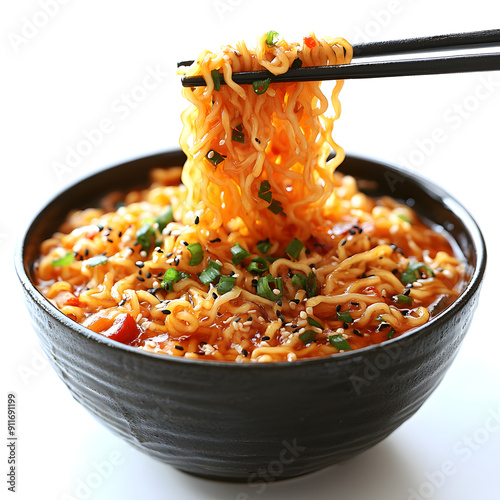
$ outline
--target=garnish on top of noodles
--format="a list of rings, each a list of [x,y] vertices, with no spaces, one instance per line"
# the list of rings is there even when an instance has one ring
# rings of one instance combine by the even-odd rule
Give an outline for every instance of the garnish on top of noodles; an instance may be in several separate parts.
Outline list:
[[[241,86],[232,81],[232,72],[266,69],[280,75],[292,67],[350,63],[353,48],[343,39],[320,39],[312,34],[301,43],[288,43],[272,31],[261,35],[254,50],[239,42],[216,53],[204,50],[185,74],[204,76],[207,86],[182,89],[191,106],[182,114],[181,146],[187,157],[183,169],[153,170],[151,188],[122,195],[113,194],[104,199],[102,208],[74,212],[53,237],[43,243],[35,269],[39,289],[68,317],[107,337],[152,352],[191,358],[244,362],[291,361],[357,349],[393,338],[427,322],[433,312],[443,307],[460,293],[465,270],[444,235],[426,226],[411,208],[388,197],[374,200],[359,191],[354,178],[333,173],[345,155],[332,138],[333,126],[340,113],[339,93],[344,82],[336,82],[331,98],[333,116],[327,115],[329,104],[318,82],[274,83],[268,79]],[[327,160],[333,148],[335,157]]]

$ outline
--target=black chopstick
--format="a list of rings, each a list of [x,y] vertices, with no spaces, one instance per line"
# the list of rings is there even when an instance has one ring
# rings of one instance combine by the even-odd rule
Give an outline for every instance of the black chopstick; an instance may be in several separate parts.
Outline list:
[[[252,84],[270,78],[272,83],[354,79],[441,74],[475,72],[484,71],[500,70],[500,53],[466,56],[457,56],[437,58],[401,60],[396,61],[354,64],[331,66],[318,66],[292,69],[281,75],[274,75],[267,71],[243,72],[233,73],[232,78],[236,84]],[[206,82],[202,76],[182,78],[182,85],[188,87],[205,86]],[[221,85],[225,83],[221,74],[220,81]]]
[[[414,59],[383,62],[351,64],[347,65],[309,67],[292,69],[281,75],[274,75],[267,71],[246,72],[232,73],[233,80],[239,84],[249,84],[270,78],[272,82],[312,81],[422,75],[500,70],[500,53],[494,53],[420,59]],[[464,33],[363,44],[353,46],[354,57],[359,58],[386,55],[403,54],[414,52],[486,47],[500,45],[500,30],[490,30]],[[202,76],[182,77],[182,85],[188,87],[205,86],[206,83]],[[195,61],[181,61],[177,66],[188,66]],[[221,84],[225,83],[221,74]]]
[[[460,33],[405,39],[390,41],[374,42],[363,44],[353,45],[353,58],[367,57],[427,52],[446,50],[454,50],[470,48],[475,49],[496,46],[500,43],[500,29],[494,29],[464,33]]]

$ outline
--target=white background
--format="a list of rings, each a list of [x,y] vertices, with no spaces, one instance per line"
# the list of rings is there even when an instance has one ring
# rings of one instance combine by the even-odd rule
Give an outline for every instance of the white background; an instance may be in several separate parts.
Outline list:
[[[482,227],[489,247],[489,268],[475,320],[457,358],[442,384],[418,413],[381,444],[353,460],[300,479],[258,487],[208,481],[189,476],[137,452],[98,424],[75,402],[43,357],[22,300],[11,259],[15,244],[31,217],[52,195],[76,179],[109,164],[178,146],[180,113],[184,107],[175,61],[194,58],[205,47],[215,50],[223,44],[243,38],[251,44],[259,34],[272,29],[294,41],[314,30],[319,35],[343,36],[353,43],[496,28],[500,23],[500,5],[490,0],[463,1],[451,0],[304,1],[196,0],[182,1],[141,0],[45,0],[51,17],[42,13],[43,0],[2,1],[0,20],[1,197],[0,250],[3,264],[2,309],[2,409],[9,391],[15,392],[18,400],[18,499],[218,499],[245,500],[402,499],[499,499],[500,420],[493,425],[493,415],[500,419],[498,296],[498,198],[500,73],[415,77],[347,82],[342,93],[343,114],[335,129],[336,140],[349,151],[403,164],[437,181],[466,205]],[[59,176],[53,167],[56,162],[64,163],[69,148],[76,148],[87,132],[98,127],[104,118],[109,125],[106,134],[71,171]],[[137,88],[151,69],[157,72],[158,87],[144,91]],[[7,468],[7,448],[1,445],[2,478]],[[113,466],[102,470],[102,462],[115,460]],[[445,463],[450,469],[445,477],[440,471]],[[139,97],[126,104],[127,94]],[[7,426],[5,410],[0,424]],[[2,497],[8,486],[2,479]]]

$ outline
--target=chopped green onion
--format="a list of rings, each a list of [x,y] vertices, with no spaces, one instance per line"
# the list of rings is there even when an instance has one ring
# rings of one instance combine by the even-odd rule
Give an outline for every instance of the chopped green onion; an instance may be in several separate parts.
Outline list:
[[[220,74],[218,70],[215,69],[211,71],[211,75],[213,80],[214,86],[214,90],[219,91],[221,86],[221,81]]]
[[[280,35],[275,31],[270,30],[267,34],[266,42],[267,46],[271,47],[275,45],[276,43],[274,39],[276,36],[276,38]]]
[[[317,334],[315,331],[309,330],[307,331],[306,331],[300,335],[299,334],[299,339],[305,344],[307,344],[313,341],[315,338]]]
[[[262,254],[266,254],[270,249],[272,247],[272,243],[270,243],[269,238],[266,238],[266,240],[259,241],[256,246],[258,251]]]
[[[395,334],[395,330],[392,328],[391,328],[388,333],[387,335],[387,339],[391,339],[394,335]]]
[[[233,141],[241,143],[245,143],[245,135],[243,131],[242,130],[238,130],[238,128],[236,128],[232,130],[232,139]]]
[[[413,224],[406,216],[402,214],[398,214],[398,217],[402,220],[409,223],[409,224],[413,225]]]
[[[412,304],[412,297],[405,295],[401,294],[395,296],[395,301],[399,304],[403,305],[407,305],[411,306]]]
[[[182,279],[189,278],[191,275],[187,273],[181,272],[174,268],[169,268],[165,273],[162,282],[160,286],[170,292],[174,291],[173,290],[173,284],[176,283]]]
[[[210,150],[207,154],[206,157],[209,162],[211,162],[214,166],[218,166],[217,165],[225,160],[225,157],[223,156],[219,153],[214,150]]]
[[[255,81],[252,83],[254,92],[258,95],[260,95],[264,94],[267,90],[271,82],[271,78],[268,78],[264,80],[259,80]]]
[[[147,250],[150,248],[153,241],[155,237],[155,232],[151,225],[150,221],[146,221],[136,232],[136,238],[138,242],[143,248]]]
[[[330,336],[329,335],[328,341],[335,347],[339,350],[345,350],[343,351],[351,350],[353,350],[352,349],[348,342],[342,335],[338,334]]]
[[[271,211],[275,214],[279,214],[280,213],[284,210],[281,202],[277,200],[273,199],[271,203],[268,208]]]
[[[309,317],[308,316],[307,322],[308,320],[309,325],[317,327],[321,329],[324,329],[320,323],[314,319]]]
[[[226,293],[232,290],[236,281],[236,278],[228,276],[221,276],[219,282],[217,286],[217,292],[221,295]]]
[[[170,205],[165,212],[154,219],[155,222],[158,223],[158,229],[160,233],[161,233],[168,223],[173,222],[174,220],[172,208]]]
[[[74,254],[73,252],[69,252],[64,256],[51,262],[51,266],[56,267],[60,267],[65,266],[73,262],[74,260]]]
[[[412,283],[422,277],[421,268],[425,268],[426,274],[430,277],[434,277],[435,275],[431,268],[421,262],[409,262],[407,268],[401,275],[401,282],[406,285],[407,284]],[[417,270],[418,272],[420,276],[417,276]]]
[[[350,314],[350,312],[346,311],[342,311],[344,312],[338,312],[338,319],[345,323],[351,323],[354,321]]]
[[[200,243],[192,243],[194,244],[190,244],[186,247],[188,251],[189,251],[191,255],[189,263],[190,266],[195,266],[199,264],[203,261],[204,252]]]
[[[292,284],[303,288],[306,290],[306,294],[308,297],[312,297],[316,295],[317,282],[316,275],[311,271],[308,276],[303,275],[305,274],[299,273],[293,275],[292,280]]]
[[[104,255],[97,255],[85,261],[86,266],[94,267],[98,265],[105,264],[108,262],[108,257]]]
[[[277,257],[267,256],[265,257],[267,261],[271,264],[272,264],[281,257]]]
[[[288,255],[294,259],[297,259],[301,251],[304,247],[305,246],[299,239],[295,238],[288,244],[288,245],[285,251]]]
[[[266,271],[268,270],[268,264],[264,258],[260,257],[256,257],[254,258],[253,258],[250,264],[247,269],[250,273],[261,274]]]
[[[237,265],[241,264],[243,260],[251,255],[247,250],[243,249],[239,243],[235,243],[237,244],[231,248],[232,259],[233,265]]]
[[[257,288],[257,294],[262,297],[268,299],[272,301],[277,301],[281,299],[283,295],[283,291],[282,278],[280,277],[275,278],[270,274],[258,279]],[[274,284],[274,289],[271,288],[270,284]],[[276,289],[280,293],[274,293]]]
[[[199,277],[200,281],[204,284],[208,284],[215,280],[216,278],[220,276],[220,271],[223,266],[215,261],[208,261],[208,267],[200,273]]]
[[[269,181],[265,180],[263,181],[262,181],[259,188],[258,197],[268,202],[269,203],[271,203],[272,199],[271,185],[270,185]]]

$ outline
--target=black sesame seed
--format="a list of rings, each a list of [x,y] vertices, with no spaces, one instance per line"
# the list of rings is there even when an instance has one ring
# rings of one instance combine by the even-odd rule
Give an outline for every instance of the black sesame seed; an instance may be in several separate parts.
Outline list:
[[[189,244],[187,241],[183,240],[182,239],[181,244],[185,245],[183,246],[188,246]]]
[[[235,323],[236,323],[240,321],[241,319],[242,318],[238,317],[233,320]]]
[[[243,350],[242,348],[241,353],[244,357],[247,357],[248,356],[248,352],[244,349]]]
[[[340,244],[340,246],[344,246],[346,244],[347,240],[343,239]]]
[[[84,253],[85,253],[86,258],[89,254],[89,250],[90,249],[86,248]]]
[[[356,329],[355,330],[354,328],[353,333],[358,336],[363,337],[363,334],[361,333]]]
[[[349,327],[349,325],[348,324],[344,322],[343,325],[344,330],[348,329]]]
[[[175,349],[182,351],[185,349],[183,347],[179,345],[175,345],[175,347],[174,345]]]
[[[176,257],[174,260],[174,264],[177,266],[179,263],[179,257]]]
[[[403,294],[403,295],[408,296],[409,296],[409,295],[411,291],[411,290],[409,287]]]
[[[403,316],[407,316],[410,312],[410,310],[400,310],[400,312]]]
[[[210,240],[210,243],[214,243],[221,242],[221,239],[220,238],[216,238],[212,240]]]
[[[122,299],[118,304],[119,307],[120,305],[120,307],[124,305],[126,303],[126,299]]]
[[[122,232],[121,230],[118,234],[118,237],[121,238],[123,233]]]
[[[142,275],[142,270],[141,268],[138,272],[139,275]]]
[[[230,277],[234,276],[235,273],[232,269],[229,274],[229,276],[232,276]]]
[[[388,245],[394,250],[398,249],[397,248],[397,245],[393,244]]]
[[[168,258],[172,257],[173,256],[173,252],[169,252],[171,253],[167,253],[166,256]]]
[[[213,299],[216,300],[218,299],[218,295],[214,292],[212,294]]]
[[[398,269],[396,268],[392,270],[392,272],[395,276],[398,272]]]
[[[196,216],[195,221],[194,221],[196,225],[198,225],[200,221],[200,220],[199,216]]]
[[[277,305],[280,307],[282,307],[282,302],[280,299],[278,302],[277,300]]]
[[[255,138],[255,141],[259,144],[262,142],[257,138]]]
[[[349,231],[349,232],[351,235],[355,235],[356,234],[356,230],[351,228]]]
[[[386,323],[382,323],[378,326],[377,331],[381,331],[386,328],[390,327],[390,324]]]
[[[155,293],[159,290],[155,288],[150,288],[146,291],[149,293],[153,295],[155,295]]]
[[[167,309],[168,310],[162,310],[162,313],[165,315],[170,315],[171,313],[171,311]]]
[[[163,272],[159,272],[157,275],[158,279],[159,278],[163,276]]]
[[[249,322],[253,321],[253,319],[250,315],[247,319],[247,322]]]
[[[140,261],[136,261],[135,264],[138,268],[143,268],[144,266],[144,262]]]
[[[351,304],[356,307],[360,306],[359,305],[359,302],[357,302],[351,301]]]
[[[340,312],[341,310],[341,306],[340,304],[336,306],[336,312]]]
[[[152,277],[152,275],[149,271],[146,275],[146,279],[147,277],[148,279]]]
[[[206,354],[202,351],[200,351],[196,353],[201,356],[201,355],[205,355]]]
[[[143,277],[139,276],[137,276],[137,280],[138,280],[142,282],[146,281],[145,280]]]
[[[264,336],[260,339],[263,341],[267,341],[270,340],[270,337],[268,336]]]

